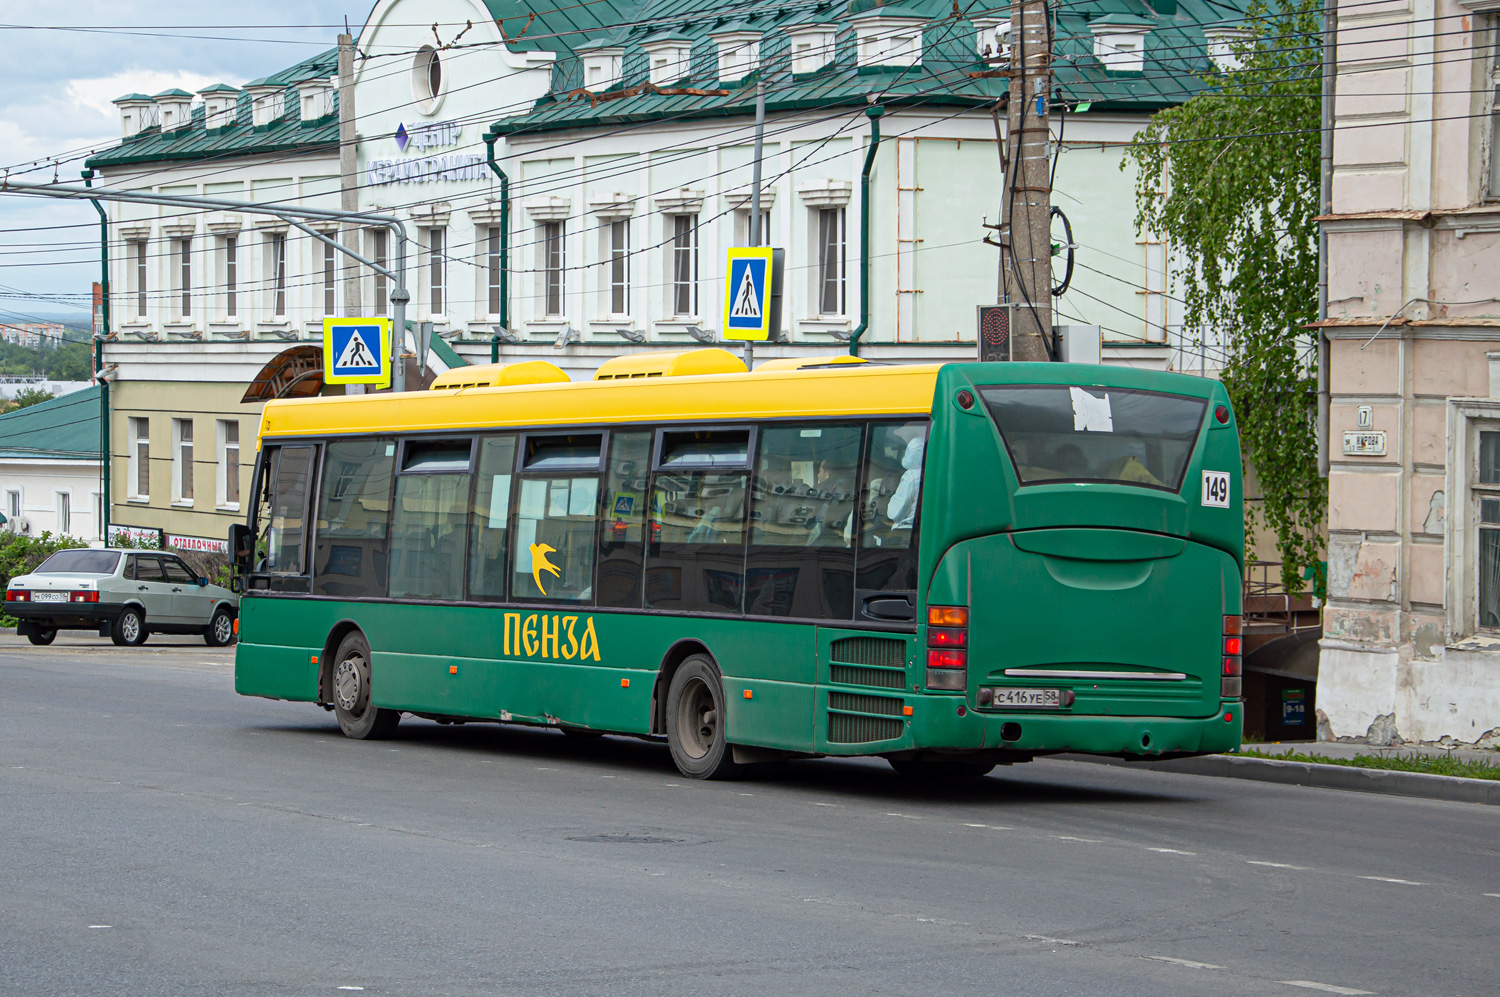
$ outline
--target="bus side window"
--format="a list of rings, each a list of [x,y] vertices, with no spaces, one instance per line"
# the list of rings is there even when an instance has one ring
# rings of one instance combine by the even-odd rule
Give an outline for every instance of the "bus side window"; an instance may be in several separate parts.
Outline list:
[[[854,531],[856,488],[864,426],[818,423],[798,426],[777,425],[761,429],[752,499],[750,549],[747,557],[745,614],[749,615],[848,620],[852,616],[855,560]]]
[[[642,600],[641,583],[643,572],[646,496],[648,482],[651,435],[646,432],[612,433],[606,470],[605,491],[600,508],[602,527],[599,543],[598,586],[598,606],[639,609]]]
[[[286,574],[301,574],[306,570],[304,554],[309,486],[316,459],[316,448],[312,446],[284,446],[272,453],[271,467],[272,479],[269,486],[269,508],[265,570]]]
[[[469,598],[484,601],[502,601],[505,596],[507,541],[509,533],[510,504],[515,463],[515,436],[505,436],[481,438],[474,501],[470,517]]]
[[[511,599],[562,602],[592,606],[594,600],[594,568],[597,549],[596,529],[599,517],[599,490],[603,440],[600,433],[547,435],[529,435],[525,438],[516,501],[515,535],[511,539]]]
[[[385,596],[395,440],[389,438],[335,440],[328,444],[318,502],[314,551],[314,594],[353,598]]]
[[[861,500],[860,546],[857,570],[857,615],[865,618],[890,619],[890,603],[882,602],[886,609],[879,614],[868,613],[863,604],[872,594],[911,594],[910,606],[914,617],[917,564],[917,532],[927,429],[927,422],[872,423],[866,453],[865,482]]]
[[[742,613],[744,596],[745,521],[751,432],[748,428],[663,431],[651,488],[644,600],[647,608],[697,612]]]

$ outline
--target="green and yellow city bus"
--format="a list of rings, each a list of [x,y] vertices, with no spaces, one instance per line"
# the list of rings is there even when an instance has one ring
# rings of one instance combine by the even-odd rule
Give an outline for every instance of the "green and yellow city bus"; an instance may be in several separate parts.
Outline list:
[[[351,738],[387,737],[405,713],[446,722],[504,722],[663,738],[684,775],[722,778],[753,762],[809,756],[883,755],[902,774],[970,775],[1056,751],[1157,758],[1230,750],[1240,744],[1240,601],[1244,541],[1237,431],[1226,393],[1216,380],[1122,368],[1063,364],[876,365],[846,359],[770,361],[752,372],[725,350],[620,357],[580,384],[546,362],[455,369],[426,391],[277,401],[265,406],[250,520],[233,534],[243,592],[235,682],[240,694],[323,704]]]

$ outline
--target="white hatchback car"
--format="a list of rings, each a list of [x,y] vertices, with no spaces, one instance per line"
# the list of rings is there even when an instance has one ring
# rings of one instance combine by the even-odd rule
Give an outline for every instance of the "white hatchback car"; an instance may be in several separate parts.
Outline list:
[[[57,551],[30,574],[12,578],[6,590],[5,611],[18,620],[18,632],[37,645],[51,644],[59,630],[94,630],[121,646],[143,644],[150,633],[201,634],[210,646],[226,646],[234,642],[238,596],[198,576],[183,560],[167,552],[82,548]]]

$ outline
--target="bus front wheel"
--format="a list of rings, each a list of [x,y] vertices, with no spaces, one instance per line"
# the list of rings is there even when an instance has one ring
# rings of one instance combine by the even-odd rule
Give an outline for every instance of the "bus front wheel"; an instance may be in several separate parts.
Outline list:
[[[738,775],[741,767],[733,761],[732,752],[725,738],[725,715],[722,677],[713,661],[705,655],[694,655],[685,660],[673,675],[667,696],[666,709],[666,727],[669,747],[674,762],[684,776],[699,779],[725,779]]]
[[[345,735],[354,739],[383,739],[392,735],[400,720],[400,712],[376,707],[371,702],[371,685],[370,648],[362,634],[356,632],[344,637],[335,656],[331,682],[334,711],[340,727]]]

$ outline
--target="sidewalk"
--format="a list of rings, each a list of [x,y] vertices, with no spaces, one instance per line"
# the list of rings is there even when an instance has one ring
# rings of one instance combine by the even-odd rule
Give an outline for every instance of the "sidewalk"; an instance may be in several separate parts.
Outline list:
[[[1096,756],[1063,755],[1073,760],[1130,767],[1142,767],[1161,772],[1246,779],[1290,785],[1432,799],[1500,806],[1500,780],[1478,779],[1348,766],[1222,754],[1154,762],[1139,762]],[[1245,749],[1280,755],[1302,754],[1331,758],[1351,758],[1358,754],[1385,755],[1447,755],[1446,749],[1422,746],[1380,747],[1364,744],[1333,742],[1300,742],[1244,745]],[[1500,751],[1461,749],[1452,752],[1457,759],[1500,763]]]

